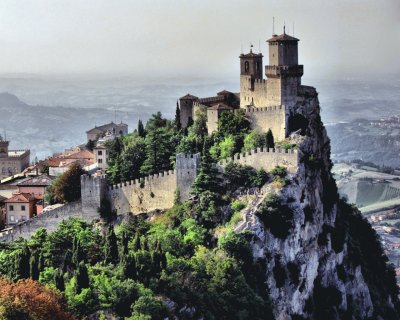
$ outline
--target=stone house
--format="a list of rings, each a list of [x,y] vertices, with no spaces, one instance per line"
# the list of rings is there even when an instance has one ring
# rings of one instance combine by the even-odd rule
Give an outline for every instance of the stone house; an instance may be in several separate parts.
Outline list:
[[[103,137],[107,134],[107,132],[112,134],[115,136],[126,135],[128,132],[128,125],[122,122],[117,124],[113,122],[111,122],[111,123],[100,126],[96,126],[86,132],[87,136],[87,141],[96,141]]]
[[[9,141],[4,140],[0,134],[0,180],[16,174],[20,173],[29,166],[30,158],[30,150],[9,150]]]
[[[22,193],[18,192],[13,194],[11,198],[5,200],[6,212],[6,225],[13,225],[18,223],[29,219],[36,215],[36,200],[33,194],[27,193]]]
[[[44,204],[44,196],[48,187],[52,184],[53,178],[47,175],[39,175],[41,176],[36,176],[29,179],[21,182],[17,184],[20,193],[33,194],[36,200],[36,214],[41,214],[45,205]]]

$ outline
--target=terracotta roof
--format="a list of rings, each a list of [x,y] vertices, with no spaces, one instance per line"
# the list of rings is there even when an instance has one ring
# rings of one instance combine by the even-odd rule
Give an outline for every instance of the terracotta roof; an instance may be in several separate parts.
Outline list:
[[[188,94],[180,98],[178,99],[180,100],[196,100],[199,98],[190,94]]]
[[[28,203],[36,198],[31,194],[29,193],[14,193],[12,197],[4,201],[6,203]]]
[[[81,159],[94,160],[94,154],[91,152],[87,150],[82,150],[65,156],[62,158],[67,159]]]
[[[22,182],[18,183],[18,186],[47,186],[51,184],[53,180],[52,178],[47,175],[39,175],[41,176],[36,176]]]
[[[273,37],[267,40],[267,42],[271,42],[288,41],[298,41],[300,40],[296,38],[288,35],[285,32],[284,34],[278,35],[273,35]]]
[[[218,103],[218,104],[211,106],[213,107],[208,108],[208,110],[233,110],[233,108],[228,106],[228,105],[222,103]]]

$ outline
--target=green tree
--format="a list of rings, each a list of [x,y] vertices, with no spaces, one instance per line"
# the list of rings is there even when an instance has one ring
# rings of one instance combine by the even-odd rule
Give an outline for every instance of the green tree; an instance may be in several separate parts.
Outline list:
[[[35,251],[31,253],[31,254],[29,262],[30,272],[30,277],[34,280],[38,280],[39,278],[39,272],[40,272],[38,264],[39,264],[38,251]]]
[[[30,255],[31,255],[30,251],[26,242],[25,241],[22,245],[21,249],[19,249],[16,256],[15,257],[15,261],[14,278],[15,280],[28,278],[30,275]]]
[[[195,179],[194,184],[193,182],[191,193],[195,195],[200,196],[203,192],[208,191],[215,193],[219,191],[220,180],[218,174],[217,170],[213,164],[211,156],[209,152],[209,147],[208,145],[209,141],[207,138],[204,143],[202,159],[199,172]]]
[[[114,229],[112,225],[110,225],[108,232],[106,236],[104,247],[104,261],[107,263],[117,264],[118,262],[118,247],[117,238],[115,234]]]
[[[82,291],[82,289],[89,288],[89,279],[87,267],[83,261],[81,261],[78,266],[78,267],[74,272],[74,276],[76,281],[76,285],[75,290],[76,290],[76,294],[80,294]]]
[[[138,131],[138,136],[144,138],[145,136],[145,129],[143,124],[141,120],[139,118],[138,124],[138,128],[137,133]]]
[[[80,262],[85,260],[85,255],[83,249],[81,245],[80,239],[78,237],[74,237],[73,241],[72,254],[72,262],[75,267],[79,267],[78,266]]]
[[[81,167],[78,163],[73,163],[66,172],[62,174],[59,178],[55,180],[51,186],[53,197],[53,201],[57,203],[73,202],[81,198],[81,186],[80,181],[81,175],[86,173]]]
[[[266,147],[269,148],[274,148],[275,145],[274,140],[273,134],[271,130],[272,129],[269,129],[266,135]]]
[[[174,122],[176,131],[180,131],[181,129],[180,112],[179,104],[177,100],[176,107],[175,118]]]
[[[120,165],[121,173],[120,173],[122,181],[128,181],[140,178],[140,168],[143,164],[146,158],[146,148],[145,139],[139,136],[135,135],[129,135],[124,137],[123,144],[124,144],[122,154],[121,152],[120,159],[121,163]]]
[[[160,112],[152,116],[147,123],[146,128],[146,136],[145,140],[146,148],[146,159],[141,167],[140,171],[142,175],[152,174],[171,169],[170,157],[173,155],[175,148],[173,137],[173,133],[170,129],[167,121],[162,117]]]
[[[60,268],[59,268],[54,275],[54,280],[56,288],[62,292],[65,290],[64,274],[62,269]]]
[[[89,139],[85,146],[86,149],[92,152],[95,146],[95,142],[90,139]]]

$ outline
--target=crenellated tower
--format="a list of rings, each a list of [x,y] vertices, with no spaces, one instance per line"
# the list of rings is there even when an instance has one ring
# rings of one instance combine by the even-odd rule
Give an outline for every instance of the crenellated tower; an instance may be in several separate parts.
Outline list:
[[[265,66],[265,72],[267,79],[267,97],[268,101],[272,101],[277,105],[284,105],[288,107],[295,103],[297,97],[298,89],[301,84],[301,78],[303,74],[303,65],[298,64],[298,39],[291,36],[287,35],[284,27],[284,33],[280,35],[275,35],[267,41],[269,49],[269,65]]]

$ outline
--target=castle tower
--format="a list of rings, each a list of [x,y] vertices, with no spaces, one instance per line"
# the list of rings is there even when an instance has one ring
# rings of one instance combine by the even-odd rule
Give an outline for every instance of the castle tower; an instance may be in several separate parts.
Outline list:
[[[0,156],[1,158],[8,157],[8,153],[9,141],[4,140],[0,134]]]
[[[190,118],[192,121],[194,117],[193,112],[193,106],[194,102],[198,100],[198,97],[189,94],[188,94],[180,98],[179,97],[180,115],[180,120],[182,128],[187,128],[189,121],[190,123]]]
[[[252,45],[248,54],[242,54],[239,56],[240,60],[240,105],[241,107],[254,104],[254,98],[253,100],[255,85],[255,81],[263,81],[263,75],[262,71],[263,65],[263,55],[260,53],[253,53],[252,49]]]
[[[298,87],[301,85],[301,78],[303,74],[303,65],[298,64],[298,39],[291,36],[287,35],[284,27],[284,33],[280,35],[275,35],[267,41],[269,46],[269,64],[265,68],[265,72],[267,79],[267,95],[268,101],[273,101],[277,105],[284,105],[287,107],[294,104],[296,100]]]

